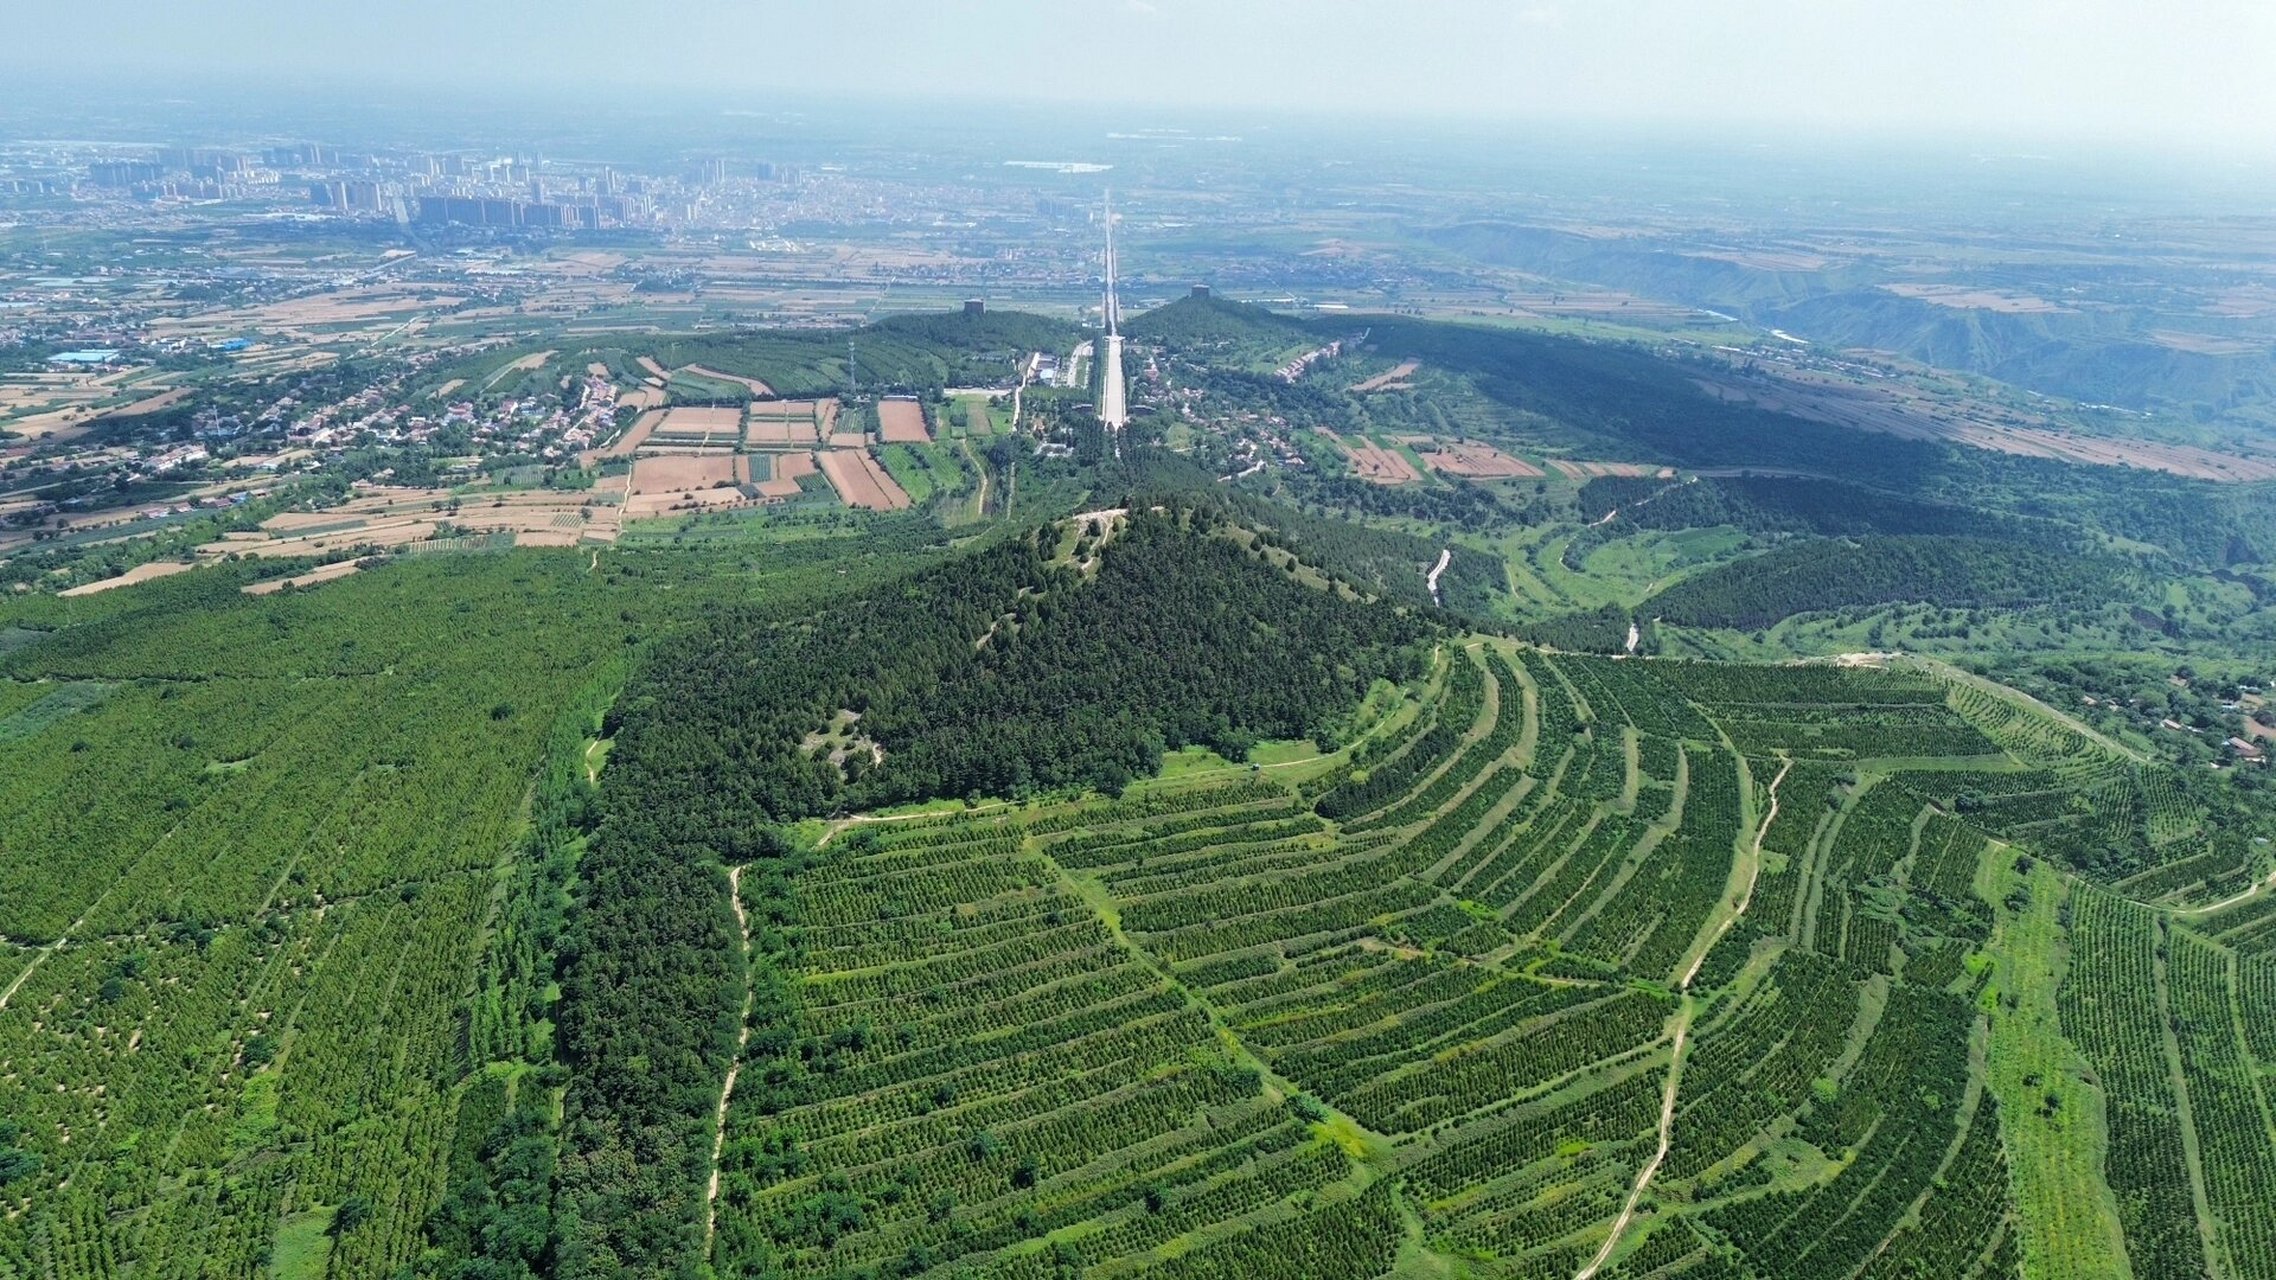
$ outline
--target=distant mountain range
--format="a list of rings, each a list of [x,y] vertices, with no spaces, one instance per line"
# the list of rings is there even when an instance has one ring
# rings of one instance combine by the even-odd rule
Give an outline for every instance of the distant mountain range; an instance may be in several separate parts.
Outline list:
[[[1786,247],[1749,253],[1684,235],[1602,235],[1498,222],[1465,222],[1430,233],[1431,243],[1475,260],[1562,281],[1585,282],[1718,311],[1815,342],[1884,351],[1933,365],[1992,377],[2020,388],[2203,424],[2234,424],[2276,430],[2276,345],[2260,317],[2214,315],[2212,296],[2236,280],[2215,265],[2144,258],[2118,266],[2055,245],[2028,266],[1994,260],[1963,275],[1941,270],[1931,282],[1907,268],[1899,247],[1882,256],[1815,254]]]

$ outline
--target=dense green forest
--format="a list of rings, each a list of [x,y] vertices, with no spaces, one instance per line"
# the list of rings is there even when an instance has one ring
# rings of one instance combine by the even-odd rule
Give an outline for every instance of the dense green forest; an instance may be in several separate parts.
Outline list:
[[[2182,563],[2206,568],[2257,563],[2276,555],[2276,486],[2227,484],[2117,467],[2083,465],[1855,431],[1754,406],[1720,400],[1699,389],[1682,350],[1395,316],[1347,314],[1302,321],[1220,299],[1184,299],[1144,316],[1133,331],[1207,358],[1229,352],[1286,352],[1364,332],[1371,349],[1417,360],[1461,380],[1447,392],[1478,396],[1491,412],[1461,418],[1461,430],[1686,467],[1784,472],[1784,478],[1839,482],[1838,494],[1872,497],[1856,517],[1832,517],[1839,500],[1810,498],[1800,486],[1776,497],[1759,477],[1689,499],[1730,503],[1738,524],[1759,527],[1817,521],[1821,532],[1984,532],[1985,514],[2059,521],[2159,548]],[[1365,406],[1304,380],[1288,385],[1237,364],[1203,373],[1212,388],[1253,385],[1260,404],[1295,418],[1347,427],[1367,422]],[[1601,514],[1626,487],[1600,482],[1586,505]],[[1426,499],[1393,491],[1374,500],[1411,506]]]
[[[1695,575],[1643,601],[1639,613],[1676,624],[1747,629],[1765,626],[1796,613],[1902,601],[1917,601],[1946,606],[2012,608],[2055,603],[2097,603],[2127,592],[2124,562],[2111,558],[2052,552],[2024,543],[1989,538],[1916,535],[1800,542]]]
[[[1670,481],[1646,477],[1602,477],[1589,480],[1577,493],[1580,518],[1593,524],[1614,514],[1623,525],[1664,530],[1730,525],[1752,533],[1801,533],[1825,536],[1894,535],[1937,535],[2038,540],[2062,537],[2064,530],[2053,524],[2003,516],[1980,509],[1900,497],[1842,481],[1761,476],[1735,476]]]
[[[1212,513],[1136,511],[996,540],[991,546],[815,614],[786,619],[745,611],[686,638],[666,678],[636,685],[614,716],[623,721],[654,714],[690,729],[675,740],[702,759],[679,772],[690,787],[663,807],[712,831],[744,831],[721,851],[739,858],[762,846],[766,824],[935,796],[1015,795],[1079,785],[1111,790],[1155,770],[1164,751],[1200,744],[1238,760],[1259,737],[1295,738],[1326,730],[1377,679],[1411,677],[1422,626],[1388,603],[1358,604],[1304,585],[1230,538],[1210,536]],[[865,745],[832,754],[806,735],[836,719]]]
[[[936,392],[946,386],[993,386],[1016,380],[1015,363],[1028,352],[1071,346],[1080,331],[1065,322],[1017,312],[896,316],[848,333],[744,331],[672,337],[657,346],[656,357],[673,368],[693,364],[763,381],[777,393],[790,396],[832,394],[856,385],[871,391]]]

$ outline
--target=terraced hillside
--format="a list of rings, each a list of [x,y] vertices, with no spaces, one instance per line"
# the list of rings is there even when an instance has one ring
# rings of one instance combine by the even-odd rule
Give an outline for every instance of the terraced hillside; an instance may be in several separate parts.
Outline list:
[[[1445,647],[1429,682],[1348,749],[1316,762],[1143,787],[1118,800],[835,824],[812,867],[743,905],[780,925],[759,943],[771,990],[726,1102],[709,1250],[722,1275],[1061,1275],[1928,1276],[2106,1274],[2114,1260],[2068,1243],[2099,1229],[2147,1275],[2259,1276],[2273,1260],[2251,1197],[2269,1183],[2270,964],[2051,867],[1958,815],[1951,780],[2044,779],[2045,765],[2002,748],[2016,726],[1934,674],[1834,667],[1734,668],[1573,657],[1474,640]],[[2029,924],[2052,909],[2075,921],[2068,977]],[[2067,1176],[2091,1193],[2049,1222],[2047,1188]],[[2008,1055],[2054,1063],[2056,1073],[2004,1069]]]
[[[249,567],[202,570],[111,596],[15,606],[23,635],[1,657],[0,986],[0,1280],[224,1276],[1371,1277],[2276,1277],[2276,865],[2247,808],[1999,686],[1936,664],[1756,666],[1571,655],[1449,631],[1416,613],[1312,588],[1313,564],[1234,527],[1099,517],[1097,540],[1006,538],[916,575],[818,558],[726,573],[647,555],[417,557],[307,591],[244,595]],[[1021,799],[960,785],[1012,744],[1032,763]],[[963,800],[845,817],[835,804],[895,802],[949,777]]]

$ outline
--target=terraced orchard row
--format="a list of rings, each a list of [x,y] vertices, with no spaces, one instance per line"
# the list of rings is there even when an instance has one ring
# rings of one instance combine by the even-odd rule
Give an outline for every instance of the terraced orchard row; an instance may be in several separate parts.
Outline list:
[[[1711,667],[1570,657],[1475,641],[1443,649],[1431,680],[1342,753],[1300,766],[1139,787],[1120,799],[838,825],[809,868],[745,908],[782,923],[759,947],[783,997],[756,1021],[726,1108],[710,1257],[722,1275],[1380,1275],[1406,1259],[1492,1276],[1954,1276],[2018,1274],[2032,1239],[2016,1208],[2015,1126],[2045,1124],[2044,1102],[1992,1088],[1981,1046],[2007,1008],[1983,958],[2005,908],[1978,890],[2023,854],[1968,823],[1953,798],[1954,763],[1972,785],[2035,767],[1989,740],[1938,679],[1868,669]],[[2099,953],[2064,986],[2063,1017],[2113,1093],[2107,1171],[2137,1274],[2161,1274],[2198,1232],[2166,1070],[2170,1025],[2191,1090],[2213,1254],[2193,1254],[2208,1275],[2266,1275],[2267,1227],[2245,1210],[2271,1184],[2267,1038],[2241,1039],[2226,1010],[2270,999],[2268,973],[2199,938],[2116,986],[2155,1007],[2114,1009],[2081,995],[2127,953],[2090,904],[2077,943]],[[2105,1045],[2085,1009],[2123,1029]]]

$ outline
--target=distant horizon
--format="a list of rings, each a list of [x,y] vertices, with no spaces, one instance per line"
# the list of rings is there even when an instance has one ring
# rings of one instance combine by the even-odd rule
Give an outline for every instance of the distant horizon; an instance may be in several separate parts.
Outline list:
[[[430,123],[464,112],[467,148],[487,145],[473,134],[486,124],[525,134],[536,124],[607,134],[615,124],[643,130],[659,123],[744,120],[802,124],[913,125],[935,131],[1034,124],[1085,132],[1094,145],[1143,145],[1140,130],[1189,131],[1194,143],[1243,145],[1338,139],[1369,145],[1494,143],[1526,150],[1593,147],[1624,149],[1684,148],[1687,153],[1772,153],[1813,161],[1903,155],[1919,161],[1979,164],[1993,161],[2142,170],[2211,166],[2276,184],[2276,147],[2238,139],[2157,140],[2097,138],[2077,133],[1860,123],[1778,128],[1762,122],[1593,117],[1577,113],[1465,114],[1099,99],[1080,101],[945,91],[862,93],[822,86],[784,87],[769,98],[712,86],[470,85],[461,81],[319,78],[277,69],[264,73],[137,74],[129,85],[91,85],[79,74],[44,68],[0,78],[0,129],[22,114],[80,120],[86,136],[67,139],[20,136],[13,140],[94,142],[121,146],[182,144],[202,126],[153,114],[174,107],[259,113],[261,124],[234,124],[241,133],[282,138],[321,129],[320,116],[374,110],[425,113]],[[1031,161],[1090,161],[1095,155],[1006,156]],[[564,116],[561,108],[588,105],[605,114]]]
[[[472,99],[524,95],[750,102],[769,94],[858,102],[1257,115],[1474,127],[1522,126],[2000,145],[2055,145],[2267,159],[2276,148],[2276,85],[2260,66],[2276,44],[2276,12],[2230,0],[2187,0],[2155,10],[2130,0],[2016,0],[1997,6],[1930,0],[1887,12],[1863,4],[1749,0],[1677,5],[1670,0],[1450,0],[1389,15],[1354,0],[1109,0],[1072,10],[1031,0],[974,0],[915,9],[886,0],[753,6],[686,0],[667,15],[626,15],[596,0],[454,6],[423,0],[338,12],[323,4],[279,10],[247,0],[89,0],[70,6],[34,0],[0,56],[7,79],[82,88],[97,100],[141,84],[254,82],[279,88],[334,87],[346,93],[453,90]]]

